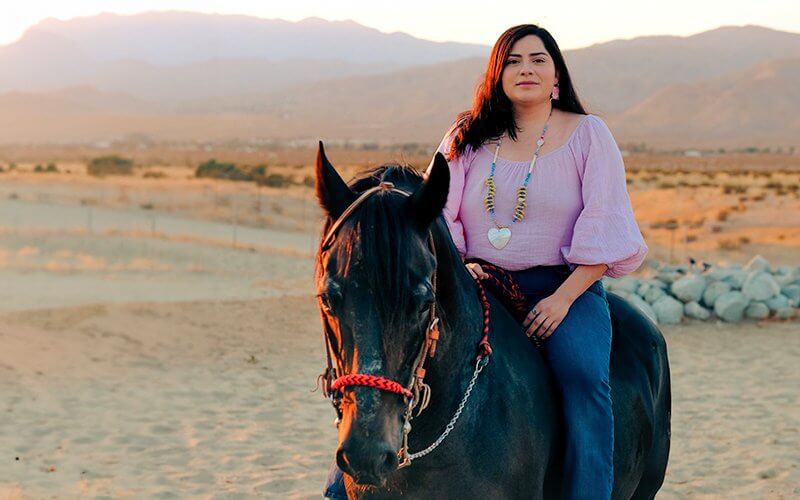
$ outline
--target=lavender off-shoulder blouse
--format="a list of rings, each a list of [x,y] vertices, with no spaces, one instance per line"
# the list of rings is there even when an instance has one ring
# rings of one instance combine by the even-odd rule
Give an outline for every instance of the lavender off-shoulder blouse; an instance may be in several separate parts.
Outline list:
[[[645,258],[648,248],[635,221],[627,188],[622,155],[607,125],[596,115],[584,115],[565,144],[539,157],[528,186],[527,205],[524,220],[511,225],[517,188],[522,185],[530,161],[510,161],[498,156],[495,175],[496,193],[495,210],[498,223],[511,228],[512,236],[506,247],[500,250],[493,247],[487,237],[487,232],[493,225],[484,207],[485,185],[494,153],[494,146],[483,145],[476,150],[468,146],[464,153],[450,161],[450,187],[444,215],[453,240],[462,257],[477,257],[509,270],[519,270],[540,265],[568,264],[572,269],[577,265],[607,264],[609,268],[604,275],[619,278],[636,270]],[[446,154],[453,137],[452,128],[436,151]]]

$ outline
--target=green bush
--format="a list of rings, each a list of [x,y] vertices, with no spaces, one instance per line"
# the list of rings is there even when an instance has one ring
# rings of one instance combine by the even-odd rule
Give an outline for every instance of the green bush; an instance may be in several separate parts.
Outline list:
[[[92,159],[87,166],[87,174],[100,177],[110,175],[131,175],[133,172],[133,161],[116,155],[109,155]]]
[[[214,158],[199,165],[196,170],[195,176],[199,178],[209,178],[230,180],[237,181],[249,181],[253,180],[253,176],[249,173],[241,169],[232,163],[217,162]]]

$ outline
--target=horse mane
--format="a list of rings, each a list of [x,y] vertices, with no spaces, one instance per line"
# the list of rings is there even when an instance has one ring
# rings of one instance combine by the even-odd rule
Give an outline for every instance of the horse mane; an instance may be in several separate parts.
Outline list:
[[[386,327],[403,328],[402,320],[407,318],[407,312],[412,303],[412,278],[417,278],[408,264],[413,256],[425,247],[405,243],[413,240],[402,238],[414,229],[407,221],[404,212],[408,199],[395,193],[377,193],[364,201],[362,205],[350,215],[345,224],[350,230],[339,231],[336,244],[345,251],[338,253],[339,259],[337,263],[342,275],[346,276],[352,264],[363,261],[371,264],[362,268],[368,283],[382,286],[375,286],[376,302]],[[412,193],[423,183],[423,176],[410,165],[385,164],[358,173],[347,185],[358,194],[383,182],[392,182],[396,188]],[[439,271],[449,269],[453,262],[462,262],[441,215],[431,225]],[[326,233],[333,221],[329,218],[324,225],[322,233]],[[425,239],[416,238],[412,241],[421,241],[425,246]],[[440,321],[445,322],[445,318],[440,316]]]

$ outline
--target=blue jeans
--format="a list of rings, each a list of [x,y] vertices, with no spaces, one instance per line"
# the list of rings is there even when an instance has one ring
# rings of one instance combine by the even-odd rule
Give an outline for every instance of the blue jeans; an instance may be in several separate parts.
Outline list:
[[[613,483],[614,426],[609,378],[611,339],[611,323],[608,301],[602,282],[597,280],[573,302],[566,316],[544,344],[543,353],[562,397],[565,428],[565,448],[562,497],[569,499],[610,499]],[[542,266],[524,270],[510,272],[526,299],[526,308],[531,309],[539,301],[554,293],[569,275],[567,266]]]
[[[609,376],[611,337],[611,325],[608,301],[602,282],[598,280],[573,302],[567,315],[545,343],[543,351],[562,397],[566,437],[562,498],[573,499],[610,499],[613,483],[613,465],[614,429]],[[569,275],[567,266],[540,266],[520,271],[510,271],[526,298],[526,307],[530,309],[545,297],[553,294]],[[342,473],[333,461],[324,495],[333,500],[346,500]]]

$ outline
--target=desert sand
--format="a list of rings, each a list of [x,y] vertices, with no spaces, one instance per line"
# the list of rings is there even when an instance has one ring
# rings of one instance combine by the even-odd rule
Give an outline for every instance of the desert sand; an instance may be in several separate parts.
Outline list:
[[[226,216],[192,218],[191,210],[143,210],[139,207],[95,206],[91,227],[86,227],[86,206],[59,199],[65,209],[52,212],[53,200],[39,196],[31,183],[3,184],[4,203],[0,219],[0,468],[0,498],[318,498],[336,445],[333,409],[313,388],[324,363],[319,315],[313,295],[311,250],[316,227],[302,218],[300,226],[255,229],[232,246]],[[669,348],[673,388],[672,454],[665,484],[658,498],[797,498],[800,494],[800,322],[771,322],[738,324],[690,323],[663,329]],[[795,262],[796,252],[786,239],[772,245],[776,263]],[[170,223],[153,232],[146,222],[151,213]],[[133,221],[141,215],[145,225],[138,229]],[[654,244],[654,250],[663,255],[666,249]],[[658,218],[644,210],[643,218]],[[201,226],[209,221],[222,226]]]

